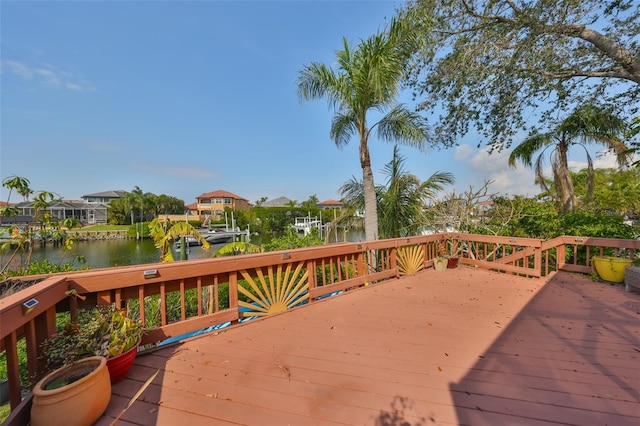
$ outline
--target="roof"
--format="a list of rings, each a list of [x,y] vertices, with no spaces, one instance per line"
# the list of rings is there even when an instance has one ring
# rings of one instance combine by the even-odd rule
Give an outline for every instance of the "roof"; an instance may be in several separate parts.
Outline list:
[[[197,210],[197,208],[198,204],[196,203],[192,203],[185,206],[185,208],[189,210]]]
[[[111,190],[109,191],[105,191],[97,193],[83,195],[82,198],[91,197],[101,197],[116,198],[120,198],[124,196],[127,192],[128,191],[120,190]]]
[[[200,195],[196,197],[196,199],[207,198],[233,198],[235,199],[248,201],[247,199],[227,191],[223,190],[216,190],[216,191],[205,193]]]
[[[286,197],[282,196],[271,200],[267,201],[263,203],[262,204],[263,207],[276,207],[289,206],[292,201],[292,200]]]
[[[320,203],[316,204],[319,206],[343,206],[344,204],[343,202],[331,199],[320,202]]]

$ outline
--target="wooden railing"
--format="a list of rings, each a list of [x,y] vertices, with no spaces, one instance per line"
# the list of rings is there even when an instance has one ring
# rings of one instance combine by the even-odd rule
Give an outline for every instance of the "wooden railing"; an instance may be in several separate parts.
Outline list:
[[[221,258],[152,264],[56,274],[26,289],[0,300],[0,350],[6,351],[11,410],[20,411],[28,398],[23,398],[21,390],[31,384],[21,382],[17,345],[22,338],[26,343],[27,369],[32,383],[43,374],[43,366],[39,364],[40,343],[56,331],[56,313],[70,312],[71,318],[76,318],[78,309],[87,306],[113,304],[144,323],[147,329],[141,345],[153,346],[169,338],[178,338],[192,332],[221,324],[238,322],[283,311],[345,291],[415,272],[433,265],[433,260],[438,254],[439,243],[445,241],[459,253],[459,263],[487,269],[533,277],[542,277],[560,269],[586,273],[591,271],[590,259],[594,255],[609,252],[631,258],[640,258],[640,241],[595,238],[559,237],[549,241],[533,239],[464,234],[438,234],[434,235],[335,245]],[[28,414],[12,413],[14,419]]]

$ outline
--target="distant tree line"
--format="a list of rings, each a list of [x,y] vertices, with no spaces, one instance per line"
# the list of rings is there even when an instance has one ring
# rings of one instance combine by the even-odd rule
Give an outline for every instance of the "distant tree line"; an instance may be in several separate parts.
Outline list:
[[[184,214],[185,210],[185,206],[184,201],[174,197],[166,195],[156,195],[149,192],[145,193],[136,185],[131,192],[127,192],[124,196],[109,203],[108,210],[108,220],[110,224],[118,225],[131,224],[138,222],[148,222],[155,218],[161,214]]]

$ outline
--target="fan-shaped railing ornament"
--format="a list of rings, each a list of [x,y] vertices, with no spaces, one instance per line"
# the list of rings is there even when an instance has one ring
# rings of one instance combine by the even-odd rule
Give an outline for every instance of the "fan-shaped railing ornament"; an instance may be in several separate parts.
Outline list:
[[[424,248],[420,245],[416,245],[412,246],[400,247],[397,252],[396,259],[397,265],[400,275],[410,275],[424,269]]]
[[[299,262],[292,271],[294,264],[287,264],[285,270],[281,264],[275,269],[270,265],[267,270],[266,276],[261,268],[255,268],[255,277],[245,270],[240,271],[250,290],[241,285],[238,286],[238,291],[248,298],[250,302],[239,300],[237,304],[245,310],[240,314],[244,317],[259,317],[285,311],[307,302],[309,298],[308,289],[308,273],[304,266],[304,262]]]

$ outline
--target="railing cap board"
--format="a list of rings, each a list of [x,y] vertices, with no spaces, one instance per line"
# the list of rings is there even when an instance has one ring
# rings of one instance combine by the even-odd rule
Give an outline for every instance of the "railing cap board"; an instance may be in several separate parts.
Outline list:
[[[534,247],[541,247],[543,241],[539,239],[531,238],[496,236],[472,234],[464,234],[454,234],[454,237],[461,240],[501,244]]]
[[[591,237],[568,236],[559,237],[564,244],[577,244],[595,246],[601,246],[617,248],[640,249],[640,240],[622,239],[609,238]]]
[[[12,332],[42,313],[62,300],[67,296],[68,285],[65,276],[58,275],[32,285],[27,288],[1,299],[0,300],[0,338],[4,338]],[[39,303],[25,315],[23,309],[23,303],[31,299],[36,299]]]
[[[395,241],[385,240],[373,243],[344,243],[304,248],[217,258],[139,265],[114,268],[99,269],[75,273],[68,276],[69,283],[81,294],[89,293],[144,284],[158,283],[234,272],[245,269],[251,269],[277,265],[283,265],[311,260],[320,260],[333,257],[360,253],[367,250],[398,245],[408,239],[402,238]],[[158,272],[153,276],[145,279],[144,272],[152,269]],[[433,238],[421,237],[415,237],[416,244],[422,240],[433,240]]]

